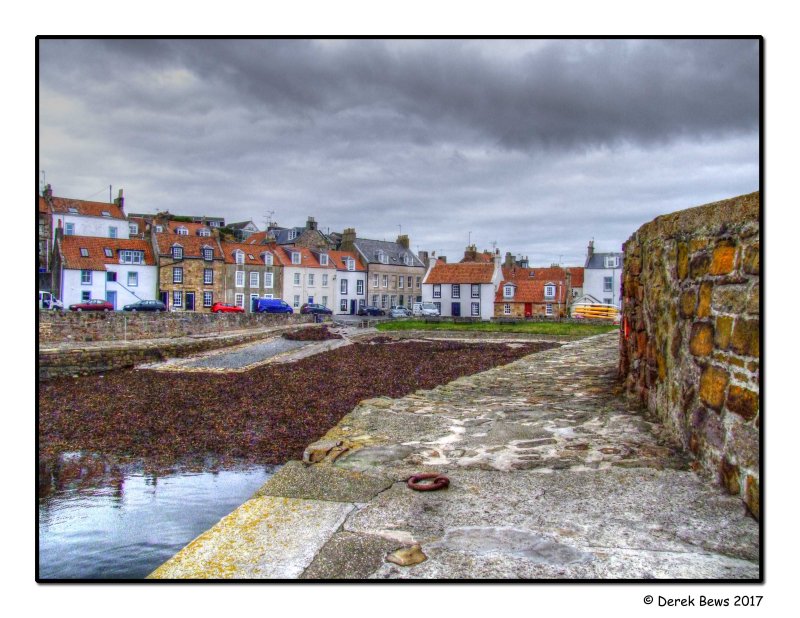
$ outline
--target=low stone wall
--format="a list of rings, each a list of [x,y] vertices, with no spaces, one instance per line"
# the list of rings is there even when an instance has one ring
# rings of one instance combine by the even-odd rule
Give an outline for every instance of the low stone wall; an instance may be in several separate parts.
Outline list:
[[[184,337],[195,335],[213,334],[291,324],[311,322],[314,316],[295,314],[221,314],[182,312],[148,313],[109,312],[107,313],[46,311],[39,311],[38,318],[39,344],[92,342],[97,341],[136,341],[144,339]]]
[[[756,518],[760,516],[759,482],[760,408],[760,281],[759,193],[755,193],[663,216],[641,227],[626,243],[623,280],[623,321],[620,344],[620,374],[628,391],[656,414],[675,438],[731,493],[740,495]]]

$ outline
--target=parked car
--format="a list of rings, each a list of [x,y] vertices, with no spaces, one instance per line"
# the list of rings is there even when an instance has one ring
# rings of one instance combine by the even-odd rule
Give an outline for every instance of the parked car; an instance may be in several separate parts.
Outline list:
[[[239,306],[225,303],[217,302],[212,305],[211,309],[212,313],[244,313],[244,308]]]
[[[385,316],[385,311],[375,306],[363,306],[358,309],[357,315],[362,316]]]
[[[435,304],[431,302],[423,302],[419,303],[414,303],[412,307],[412,314],[415,316],[439,316],[440,314],[439,310]]]
[[[283,313],[290,314],[294,312],[292,307],[287,303],[280,299],[258,299],[255,304],[254,311],[260,313]]]
[[[100,299],[89,299],[91,300],[84,301],[80,303],[76,303],[69,306],[69,310],[74,311],[113,311],[114,307],[110,302]]]
[[[52,295],[50,292],[44,292],[40,291],[38,294],[38,304],[40,309],[63,309],[63,303]]]
[[[306,303],[301,306],[300,311],[301,314],[312,314],[316,315],[321,314],[333,314],[332,310],[328,308],[324,305],[312,303]]]
[[[412,314],[403,306],[392,306],[389,315],[394,318],[399,318],[408,317]]]
[[[156,300],[139,300],[141,301],[124,306],[123,311],[139,312],[140,311],[166,311],[166,306],[163,302]]]

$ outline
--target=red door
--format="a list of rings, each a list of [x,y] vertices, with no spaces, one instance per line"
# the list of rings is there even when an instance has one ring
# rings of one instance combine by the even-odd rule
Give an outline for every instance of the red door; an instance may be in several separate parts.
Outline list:
[[[524,310],[524,314],[526,318],[528,318],[532,317],[532,303],[525,303]]]

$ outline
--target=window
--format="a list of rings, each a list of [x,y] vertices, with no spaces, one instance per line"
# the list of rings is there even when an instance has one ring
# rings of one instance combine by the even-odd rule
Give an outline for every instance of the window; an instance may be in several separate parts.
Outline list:
[[[102,211],[101,214],[101,216],[105,217],[109,217],[111,216],[110,212],[106,211]]]
[[[412,259],[410,255],[410,254],[405,253],[403,256],[403,260],[404,264],[408,266],[412,264]]]
[[[441,314],[441,302],[434,302],[433,304],[436,306],[437,310],[440,316]]]
[[[89,255],[88,249],[86,248],[80,248],[80,253],[81,257],[88,257]]]
[[[134,235],[138,234],[138,224],[134,223],[130,223],[129,226],[129,233],[130,235]]]
[[[294,273],[293,277],[293,281],[294,285],[300,285],[301,282],[300,277],[300,273]]]
[[[109,258],[112,258],[113,256],[113,251],[109,248],[104,248],[104,255]]]
[[[308,276],[308,284],[309,286],[313,286],[314,284],[314,275],[313,273],[309,273]]]
[[[413,280],[412,276],[408,276],[407,279],[407,287],[410,289],[412,289],[413,285]]]
[[[269,272],[265,272],[264,275],[264,288],[270,289],[273,288],[273,280],[274,276],[273,273]]]
[[[298,295],[294,295],[293,300],[293,307],[295,307],[296,308],[300,306],[300,296]]]
[[[384,288],[388,288],[388,285],[389,279],[388,275],[383,275],[382,278],[382,283]]]
[[[372,305],[370,306],[377,306],[378,304],[378,295],[376,294],[372,296]]]
[[[418,276],[416,278],[416,287],[419,288],[421,287],[421,278],[422,277]]]
[[[451,293],[452,298],[460,298],[460,284],[452,284],[452,288]]]
[[[176,233],[179,235],[188,235],[188,230],[185,226],[180,226],[176,229]]]
[[[238,265],[243,265],[245,260],[245,258],[244,253],[240,251],[236,251],[235,254],[235,263]]]
[[[360,279],[356,281],[356,294],[359,295],[363,295],[364,293],[364,281]]]
[[[138,272],[134,271],[129,271],[127,274],[127,287],[138,287]]]
[[[85,291],[81,292],[81,301],[84,302],[88,301],[91,299],[91,295],[90,291]]]
[[[323,306],[327,306],[328,302],[328,296],[322,296],[322,301],[321,303]]]
[[[611,277],[604,277],[603,280],[603,291],[606,292],[611,292],[612,290],[613,282],[613,278]]]
[[[365,300],[363,299],[359,299],[359,307],[364,307],[365,305]]]
[[[213,259],[213,249],[209,247],[204,247],[202,253],[203,251],[203,259],[206,261],[212,261]]]
[[[293,240],[296,238],[297,234],[298,233],[294,230],[290,230],[288,233],[288,240]]]
[[[553,306],[551,303],[547,303],[545,307],[545,315],[550,316],[554,315],[553,314]]]
[[[381,308],[385,309],[387,306],[388,296],[385,294],[384,293],[381,297]]]
[[[144,251],[125,250],[121,250],[120,253],[120,263],[125,264],[140,264],[144,262]]]
[[[266,266],[272,266],[273,264],[273,255],[268,252],[264,254],[264,262]]]
[[[348,307],[347,308],[348,303],[347,299],[341,299],[340,302],[340,311],[345,312],[346,312]]]
[[[161,225],[156,225],[156,232],[159,233],[163,233],[163,226]]]
[[[439,284],[434,284],[433,289],[433,298],[441,298],[441,285]]]
[[[504,305],[504,309],[503,311],[504,315],[510,315],[511,313],[511,306],[509,303],[505,303]]]
[[[327,274],[323,274],[322,277],[322,286],[327,286],[328,284],[328,276]]]
[[[173,246],[172,249],[172,255],[173,259],[177,260],[181,260],[183,257],[183,248],[180,246]]]
[[[236,293],[234,296],[234,304],[239,307],[244,308],[244,294],[242,293]]]
[[[213,293],[209,291],[205,291],[204,293],[203,291],[203,306],[206,307],[211,307],[213,303]]]
[[[472,302],[471,305],[471,316],[475,317],[480,316],[480,303],[478,302]]]
[[[375,288],[379,287],[379,276],[377,273],[373,275],[373,287]]]
[[[65,223],[64,230],[64,234],[68,236],[70,235],[74,235],[75,233],[74,223]]]
[[[213,269],[209,268],[205,268],[203,272],[203,281],[204,285],[209,285],[213,284]]]
[[[179,284],[183,282],[183,267],[173,267],[173,283]]]
[[[117,280],[117,273],[113,271],[107,271],[106,274],[106,281],[109,282],[116,282]]]
[[[544,286],[544,297],[547,298],[553,298],[555,297],[555,293],[556,287],[557,286],[549,284]]]
[[[198,231],[198,236],[204,237],[208,237],[212,234],[209,232],[211,231],[206,228],[200,228]]]
[[[243,271],[236,271],[235,274],[235,287],[244,287],[245,279],[245,272]]]
[[[505,287],[504,285],[504,298],[512,298],[514,295],[514,286],[510,285],[506,285]]]
[[[259,273],[251,270],[249,277],[249,287],[254,288],[259,287],[259,283],[260,277]]]
[[[619,267],[619,260],[618,256],[605,256],[605,268],[615,268]]]
[[[78,214],[78,209],[75,207],[68,207],[68,212],[72,214]]]
[[[92,270],[81,270],[81,285],[92,285]]]
[[[398,280],[398,289],[402,289],[404,286],[404,276],[400,276]]]
[[[397,288],[397,277],[396,275],[392,275],[391,278],[391,286],[393,289]]]
[[[346,266],[348,271],[354,271],[355,269],[355,260],[349,257],[346,261]]]
[[[182,299],[183,301],[183,292],[181,291],[173,291],[173,307],[182,307],[183,304]]]
[[[328,255],[323,253],[324,254],[320,254],[320,265],[323,266],[327,266],[328,264]]]
[[[376,250],[376,259],[381,263],[388,263],[388,257],[382,250],[378,250],[377,252]]]
[[[603,300],[604,304],[610,305],[611,303],[612,305],[612,298],[604,298]]]
[[[301,254],[298,252],[292,252],[291,255],[291,260],[292,264],[300,264],[301,262]]]
[[[474,298],[480,298],[480,285],[478,284],[471,284],[471,297]]]
[[[117,237],[117,227],[113,226],[112,226],[108,228],[109,232],[109,238],[116,239]]]
[[[348,294],[348,280],[343,278],[340,282],[340,292],[343,296]]]

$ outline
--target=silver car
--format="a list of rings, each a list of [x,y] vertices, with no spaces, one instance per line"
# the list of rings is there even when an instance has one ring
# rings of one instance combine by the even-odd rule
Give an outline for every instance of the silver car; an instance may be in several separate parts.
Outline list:
[[[410,317],[410,313],[405,307],[401,306],[392,306],[389,315],[394,318]]]

